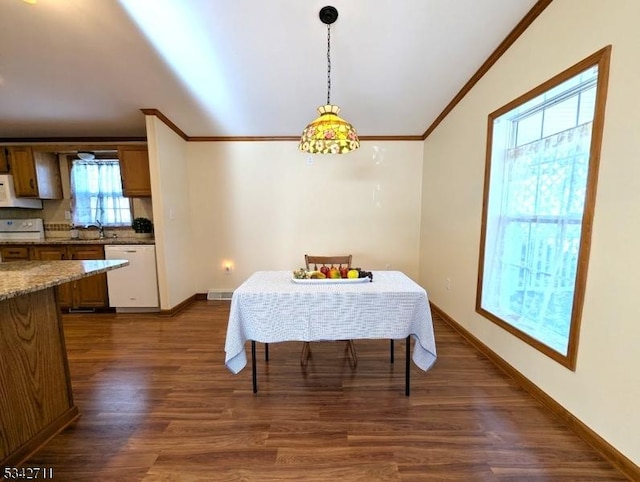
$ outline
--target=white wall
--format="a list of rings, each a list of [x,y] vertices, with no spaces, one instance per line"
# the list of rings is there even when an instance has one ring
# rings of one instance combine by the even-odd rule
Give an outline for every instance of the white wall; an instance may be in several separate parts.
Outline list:
[[[186,142],[176,134],[155,116],[146,116],[146,121],[153,203],[153,218],[155,235],[161,309],[171,309],[196,293],[193,273],[194,258],[189,200],[190,189],[188,177],[188,164],[185,157]]]
[[[189,169],[190,211],[192,216],[193,240],[191,247],[198,260],[193,271],[197,292],[234,289],[256,270],[280,269],[291,270],[304,265],[304,254],[331,254],[352,253],[355,265],[367,269],[398,269],[417,279],[422,161],[422,142],[363,142],[360,149],[345,155],[320,155],[311,157],[298,151],[296,142],[189,142],[187,146]],[[223,260],[231,260],[234,264],[231,276],[223,273]]]
[[[640,254],[637,246],[640,235],[640,138],[639,134],[640,36],[637,20],[640,16],[640,2],[633,0],[606,2],[599,0],[562,0],[553,2],[425,142],[423,181],[420,278],[432,301],[636,464],[640,464],[640,310],[638,303]],[[488,114],[608,44],[613,46],[605,124],[590,260],[576,372],[572,372],[539,353],[476,313],[475,306],[483,182]],[[451,291],[444,290],[444,280],[451,277]]]

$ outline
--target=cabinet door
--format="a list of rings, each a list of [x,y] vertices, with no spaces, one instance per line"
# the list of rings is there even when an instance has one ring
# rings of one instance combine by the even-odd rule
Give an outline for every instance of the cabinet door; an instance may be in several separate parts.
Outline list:
[[[146,146],[122,146],[118,148],[118,153],[124,197],[147,197],[151,196],[151,188],[149,166],[148,151]]]
[[[8,154],[8,149],[4,147],[0,147],[0,173],[8,173],[9,171]]]
[[[73,307],[81,307],[96,308],[108,306],[107,278],[105,273],[95,275],[75,281],[75,288],[73,294]],[[68,245],[69,259],[80,260],[104,259],[104,248],[100,245]]]
[[[67,259],[67,251],[65,246],[45,245],[37,245],[32,248],[32,255],[31,259],[36,260],[44,261],[63,260]]]
[[[8,150],[11,170],[14,180],[15,194],[19,197],[38,197],[38,190],[35,165],[34,162],[32,148],[27,146],[19,146],[17,147],[9,147]]]
[[[8,162],[14,181],[16,197],[34,197],[42,199],[62,199],[63,195],[59,164],[56,155],[51,152],[44,152],[34,151],[30,146],[14,146],[8,148],[5,152],[8,156]]]
[[[62,199],[63,195],[59,162],[56,155],[51,152],[43,152],[33,151],[33,162],[35,167],[36,177],[36,183],[38,190],[37,196],[41,199]]]
[[[7,245],[5,246],[0,246],[0,257],[3,262],[18,261],[27,261],[30,259],[29,254],[29,250],[27,246],[19,246]]]
[[[67,259],[67,250],[65,246],[35,245],[31,251],[31,260],[50,261],[54,261]],[[67,308],[71,306],[72,300],[72,295],[75,282],[69,282],[57,286],[56,288],[58,304],[63,308]]]

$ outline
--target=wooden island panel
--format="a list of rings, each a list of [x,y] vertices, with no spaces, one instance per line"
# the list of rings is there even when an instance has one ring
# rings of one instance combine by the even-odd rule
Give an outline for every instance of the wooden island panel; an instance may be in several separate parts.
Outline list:
[[[62,323],[56,297],[56,288],[62,284],[100,274],[129,264],[123,260],[17,261],[10,263],[0,263],[0,467],[15,467],[28,458],[80,415],[74,404]]]
[[[0,433],[0,459],[3,465],[10,466],[26,458],[50,438],[76,419],[79,413],[73,399],[61,321],[56,305],[53,287],[0,301],[0,351],[3,355],[0,367],[0,425],[3,429]]]

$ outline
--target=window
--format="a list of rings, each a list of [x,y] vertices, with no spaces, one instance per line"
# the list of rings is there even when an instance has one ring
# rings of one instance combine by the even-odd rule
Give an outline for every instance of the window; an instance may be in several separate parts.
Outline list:
[[[117,159],[99,159],[88,161],[76,159],[72,161],[71,173],[72,219],[73,223],[80,226],[95,224],[97,220],[104,226],[131,226],[131,212],[129,198],[123,197],[119,163]]]
[[[569,368],[575,369],[579,327],[586,277],[604,111],[610,48],[609,46],[490,115],[480,254],[478,290],[475,310]]]

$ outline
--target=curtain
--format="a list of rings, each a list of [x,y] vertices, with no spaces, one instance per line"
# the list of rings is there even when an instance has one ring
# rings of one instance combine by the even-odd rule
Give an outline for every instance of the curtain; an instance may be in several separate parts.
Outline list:
[[[72,220],[75,225],[82,226],[99,222],[104,226],[131,226],[131,216],[130,203],[128,198],[123,197],[119,163],[117,159],[111,160],[73,160],[71,172]]]
[[[503,195],[491,206],[487,229],[493,232],[488,238],[493,242],[486,246],[485,258],[487,262],[483,290],[483,306],[526,333],[562,353],[566,353],[571,319],[588,171],[592,123],[587,123],[528,144],[506,150],[502,176],[496,176],[501,184],[494,188]]]

